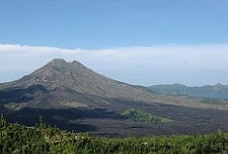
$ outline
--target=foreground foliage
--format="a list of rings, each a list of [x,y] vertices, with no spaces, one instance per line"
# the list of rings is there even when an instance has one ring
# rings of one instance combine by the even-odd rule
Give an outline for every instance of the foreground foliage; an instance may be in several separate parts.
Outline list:
[[[1,153],[28,154],[34,153],[47,154],[47,153],[54,154],[69,154],[81,154],[83,153],[88,154],[92,153],[97,154],[104,154],[115,153],[120,154],[161,153],[171,153],[175,154],[196,153],[196,154],[203,153],[224,153],[224,154],[228,152],[228,134],[220,132],[212,134],[206,135],[192,135],[164,137],[159,136],[143,137],[130,137],[121,139],[113,138],[97,137],[93,137],[87,134],[83,134],[63,131],[56,128],[52,128],[48,126],[41,122],[36,126],[28,127],[21,125],[8,123],[1,117]]]

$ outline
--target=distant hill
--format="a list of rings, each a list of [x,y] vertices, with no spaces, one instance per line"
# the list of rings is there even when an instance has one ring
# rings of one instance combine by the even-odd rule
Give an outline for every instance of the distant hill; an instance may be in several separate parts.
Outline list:
[[[132,85],[111,79],[95,72],[77,61],[67,62],[62,59],[55,59],[44,66],[28,75],[14,81],[0,84],[0,114],[4,114],[10,122],[17,122],[29,125],[37,123],[39,116],[43,116],[44,120],[49,124],[63,129],[72,130],[79,132],[91,132],[95,134],[111,136],[125,136],[132,133],[137,133],[141,135],[150,134],[170,135],[184,133],[207,132],[215,131],[218,129],[228,131],[227,121],[228,113],[228,102],[224,101],[219,101],[215,103],[204,102],[200,99],[183,96],[170,96],[156,93],[148,89],[147,87]],[[132,121],[131,117],[127,118],[123,118],[120,114],[133,108],[141,112],[135,112],[136,117],[140,117],[140,119],[159,117],[170,119],[170,123],[143,123],[140,121]]]
[[[213,85],[207,85],[199,87],[188,87],[184,85],[180,84],[174,84],[170,85],[166,84],[162,85],[157,85],[147,87],[149,88],[149,89],[158,93],[172,95],[183,95],[197,97],[207,98],[224,99],[228,99],[228,85],[223,85],[218,83],[218,84],[211,86]]]

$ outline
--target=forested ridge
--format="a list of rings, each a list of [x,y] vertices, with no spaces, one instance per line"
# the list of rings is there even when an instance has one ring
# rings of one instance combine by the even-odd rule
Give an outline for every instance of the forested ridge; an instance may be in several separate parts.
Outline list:
[[[95,136],[92,136],[88,134],[77,133],[64,131],[59,129],[48,126],[40,119],[40,123],[34,126],[29,127],[21,125],[16,123],[12,124],[7,122],[3,116],[1,118],[1,153],[4,154],[12,153],[17,154],[29,154],[33,153],[48,154],[48,153],[55,154],[61,153],[70,154],[80,154],[84,153],[88,154],[92,153],[97,154],[107,154],[112,153],[123,154],[166,153],[184,154],[185,153],[197,153],[195,154],[204,153],[221,153],[225,154],[228,153],[228,134],[219,131],[216,133],[204,135],[195,135],[173,136],[168,137],[160,136],[135,137],[119,138],[111,138]]]

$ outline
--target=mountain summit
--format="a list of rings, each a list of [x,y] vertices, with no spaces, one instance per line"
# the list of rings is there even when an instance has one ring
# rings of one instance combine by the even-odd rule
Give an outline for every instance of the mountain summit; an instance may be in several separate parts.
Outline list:
[[[116,81],[107,77],[101,75],[93,71],[80,63],[76,61],[71,62],[67,62],[62,59],[55,59],[50,62],[41,68],[17,81],[9,85],[12,87],[25,87],[33,85],[42,85],[49,89],[60,88],[66,88],[78,92],[83,93],[105,97],[117,98],[121,97],[128,98],[132,97],[132,94],[143,93],[146,91],[149,92],[146,88],[142,88],[130,85],[122,82]]]
[[[77,104],[83,104],[83,106],[87,106],[88,102],[101,100],[97,97],[108,98],[122,99],[137,100],[142,100],[145,95],[153,97],[151,91],[145,88],[138,86],[134,86],[108,78],[97,73],[86,67],[80,63],[76,61],[71,62],[67,62],[62,59],[55,59],[50,62],[44,66],[30,74],[25,76],[18,80],[8,83],[3,84],[0,88],[2,90],[1,94],[5,97],[8,96],[13,98],[7,99],[7,103],[14,103],[18,104],[23,103],[23,106],[34,106],[43,108],[49,106],[50,102],[52,102],[50,107],[60,107],[58,103],[56,102],[62,102],[67,99],[75,100],[71,102],[77,102]],[[88,101],[89,97],[85,97],[82,101],[82,95],[88,95],[94,99]],[[15,95],[15,89],[18,92],[16,93],[21,95]],[[75,97],[75,93],[81,97]],[[6,98],[0,101],[5,102]],[[57,95],[57,97],[50,97],[54,95]],[[20,99],[20,103],[16,102]],[[53,102],[54,102],[58,105],[54,105]],[[72,104],[68,107],[72,107],[73,103]],[[65,102],[65,107],[67,106]]]

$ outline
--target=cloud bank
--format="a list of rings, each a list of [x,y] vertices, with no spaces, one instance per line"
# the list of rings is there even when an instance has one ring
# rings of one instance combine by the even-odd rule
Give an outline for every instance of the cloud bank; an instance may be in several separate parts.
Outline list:
[[[55,58],[62,58],[68,61],[77,60],[93,70],[110,77],[119,80],[132,84],[149,85],[165,83],[180,83],[190,85],[195,85],[214,84],[218,82],[225,84],[228,84],[228,79],[226,79],[228,75],[228,44],[211,44],[189,45],[178,45],[174,44],[160,45],[129,47],[93,50],[77,49],[65,49],[54,47],[31,46],[14,44],[0,44],[0,82],[10,81],[18,78],[30,73]]]

